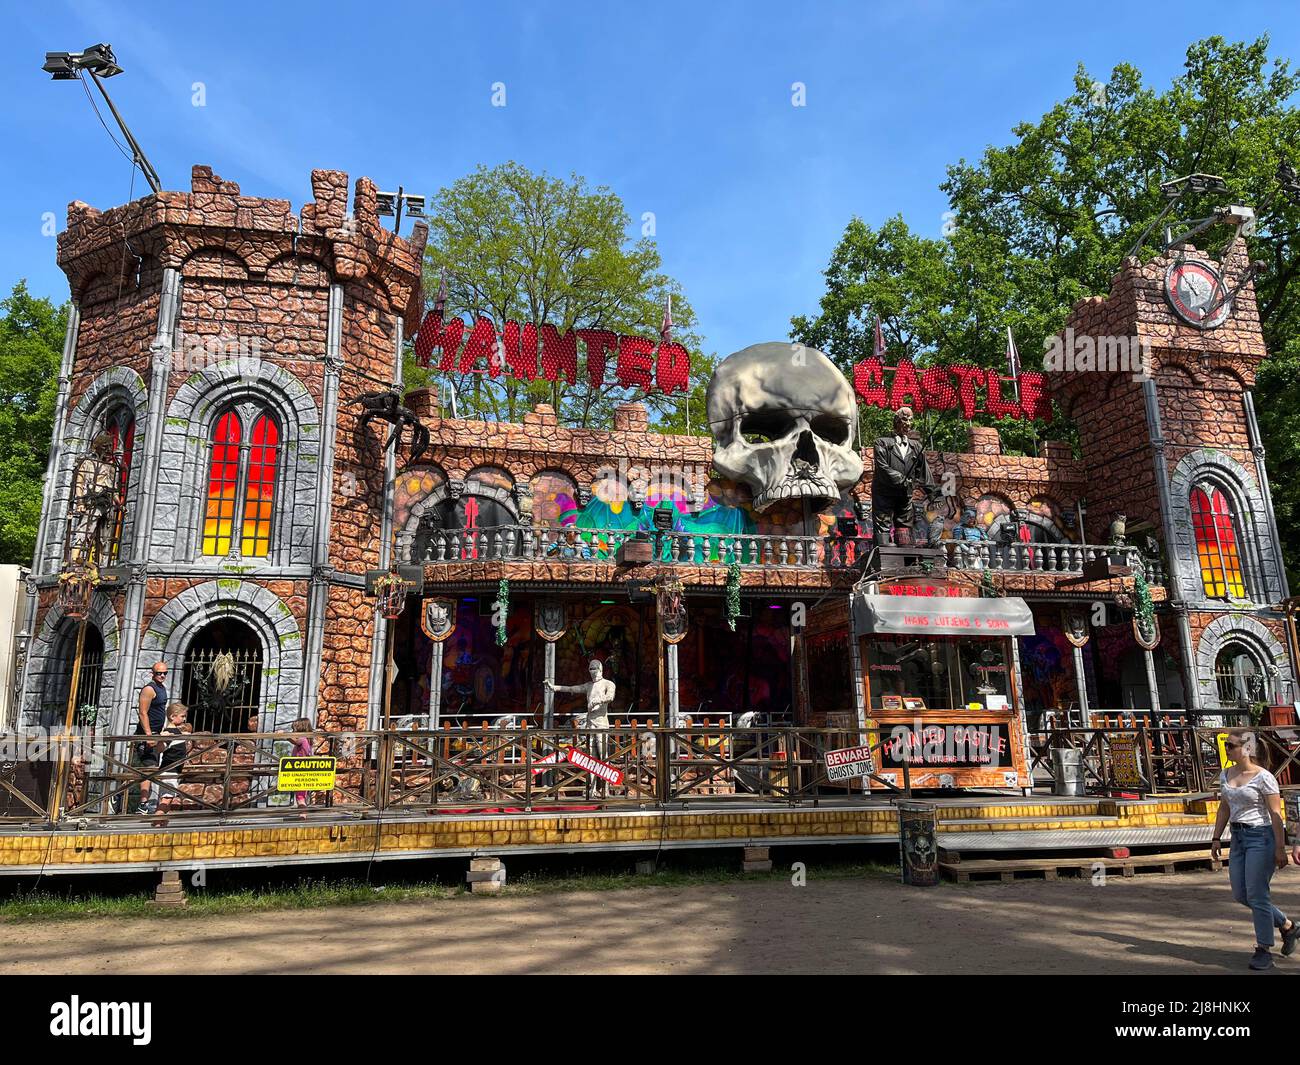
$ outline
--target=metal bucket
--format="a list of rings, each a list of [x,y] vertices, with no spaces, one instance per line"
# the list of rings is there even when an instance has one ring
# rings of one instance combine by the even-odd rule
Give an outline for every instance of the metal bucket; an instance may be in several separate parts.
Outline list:
[[[1086,793],[1083,759],[1081,750],[1073,748],[1054,748],[1052,752],[1054,785],[1053,793],[1058,796],[1080,797]]]

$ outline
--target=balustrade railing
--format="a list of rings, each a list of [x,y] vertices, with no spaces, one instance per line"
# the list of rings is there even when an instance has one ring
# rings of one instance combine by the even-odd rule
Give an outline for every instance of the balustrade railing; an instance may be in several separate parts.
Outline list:
[[[422,557],[411,558],[413,539],[407,534],[399,546],[412,562],[439,563],[475,561],[615,561],[622,546],[634,540],[647,544],[650,557],[655,561],[697,566],[728,565],[735,560],[743,567],[769,567],[799,569],[861,569],[872,546],[871,539],[853,537],[669,531],[661,532],[627,529],[556,527],[533,525],[439,531],[420,543]],[[1080,575],[1087,564],[1104,557],[1141,570],[1149,584],[1162,585],[1165,577],[1159,560],[1145,557],[1137,548],[1065,543],[1005,543],[948,540],[935,545],[944,551],[949,568],[1068,575]]]

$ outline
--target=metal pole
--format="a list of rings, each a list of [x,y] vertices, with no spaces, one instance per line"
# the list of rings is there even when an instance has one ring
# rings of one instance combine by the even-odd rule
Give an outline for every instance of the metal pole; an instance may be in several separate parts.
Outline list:
[[[549,640],[545,642],[544,659],[544,680],[549,683],[544,684],[543,721],[544,729],[549,730],[554,728],[555,693],[549,685],[553,684],[555,679],[556,659],[556,652],[555,643]]]
[[[135,160],[155,195],[162,191],[161,183],[156,171],[145,155],[107,93],[102,82],[93,70],[86,70],[108,105],[112,114],[133,151]]]
[[[383,729],[391,729],[391,699],[395,668],[393,656],[394,642],[392,636],[393,619],[385,619],[382,638],[386,649],[386,664],[383,681],[384,686],[383,701]]]
[[[1155,726],[1161,707],[1154,658],[1151,650],[1144,648],[1144,658],[1148,684],[1150,705],[1150,723]]]
[[[51,822],[57,821],[60,812],[67,768],[67,746],[75,718],[77,694],[81,671],[88,618],[83,616],[79,624],[68,698],[66,708],[63,734],[58,741],[58,759],[55,786],[52,790],[49,805],[49,815]]]
[[[667,659],[667,692],[668,710],[671,720],[675,722],[680,720],[679,694],[678,649],[676,643],[668,643],[665,648]]]
[[[1079,701],[1082,727],[1088,727],[1089,713],[1088,694],[1084,666],[1082,648],[1078,646],[1073,646],[1073,657],[1076,680],[1077,692]],[[1071,727],[1067,714],[1066,728]]]
[[[442,694],[443,671],[442,667],[443,661],[442,642],[434,642],[432,646],[430,676],[429,715],[429,728],[431,731],[440,729],[440,713]]]
[[[656,594],[655,604],[656,624],[656,653],[658,668],[658,703],[659,723],[661,728],[676,726],[674,721],[670,722],[666,717],[667,705],[665,694],[665,679],[664,646],[661,614],[658,607],[658,598]]]

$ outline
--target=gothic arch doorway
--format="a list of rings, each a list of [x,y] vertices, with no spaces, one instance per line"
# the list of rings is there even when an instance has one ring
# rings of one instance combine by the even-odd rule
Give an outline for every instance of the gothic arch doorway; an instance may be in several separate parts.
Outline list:
[[[244,732],[256,728],[250,721],[261,713],[262,676],[264,663],[262,643],[256,633],[245,623],[231,618],[210,622],[196,633],[185,652],[180,689],[173,695],[189,706],[189,719],[195,732]]]

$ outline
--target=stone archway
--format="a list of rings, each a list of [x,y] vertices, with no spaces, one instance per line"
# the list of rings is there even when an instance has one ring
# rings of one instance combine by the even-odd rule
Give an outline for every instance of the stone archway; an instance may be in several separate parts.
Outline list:
[[[76,621],[67,618],[61,606],[56,604],[46,611],[39,630],[32,640],[28,651],[21,711],[24,724],[34,725],[42,723],[42,709],[47,702],[59,702],[58,696],[50,693],[51,687],[61,685],[62,699],[66,702],[68,667],[75,642]],[[110,712],[117,689],[119,633],[118,618],[108,597],[101,593],[93,595],[88,621],[99,632],[103,650],[98,703],[101,713],[100,724],[109,725],[102,716]]]
[[[290,607],[265,587],[252,581],[224,579],[206,582],[184,590],[155,615],[142,639],[136,678],[139,685],[147,683],[149,666],[158,658],[175,668],[182,663],[193,639],[211,622],[226,619],[242,622],[261,643],[261,710],[259,726],[263,732],[288,729],[298,714],[303,678],[302,634]]]
[[[1252,654],[1269,675],[1269,682],[1284,685],[1294,683],[1286,650],[1282,644],[1268,628],[1251,616],[1230,614],[1217,617],[1201,633],[1196,652],[1197,680],[1202,706],[1213,711],[1221,703],[1216,680],[1216,665],[1220,652],[1230,643],[1240,644]]]

